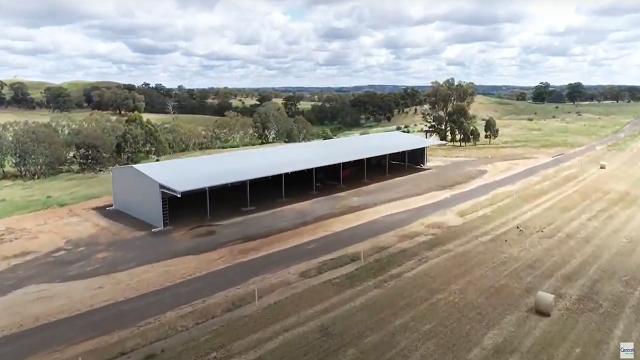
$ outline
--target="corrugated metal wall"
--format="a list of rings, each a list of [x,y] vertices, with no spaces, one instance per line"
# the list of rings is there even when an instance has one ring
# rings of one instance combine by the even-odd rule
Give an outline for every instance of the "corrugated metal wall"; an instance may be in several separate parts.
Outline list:
[[[163,223],[161,197],[159,184],[133,167],[129,166],[112,168],[112,187],[114,208],[146,222],[157,228],[163,228]]]

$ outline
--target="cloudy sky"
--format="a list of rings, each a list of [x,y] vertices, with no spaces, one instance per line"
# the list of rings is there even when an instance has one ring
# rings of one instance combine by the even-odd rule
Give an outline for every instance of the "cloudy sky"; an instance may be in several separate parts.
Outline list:
[[[145,82],[196,87],[215,86],[341,86],[364,84],[426,84],[449,77],[484,84],[532,85],[544,80],[556,84],[578,81],[588,84],[640,84],[640,1],[572,0],[457,0],[448,2],[435,0],[179,0],[2,0],[0,16],[0,80],[14,77],[55,82],[74,80],[111,80],[139,84]]]

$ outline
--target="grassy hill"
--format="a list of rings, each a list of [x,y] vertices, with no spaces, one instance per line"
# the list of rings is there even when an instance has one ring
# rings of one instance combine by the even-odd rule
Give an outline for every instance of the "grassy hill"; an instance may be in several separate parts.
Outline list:
[[[640,117],[640,104],[623,102],[617,103],[580,103],[575,105],[571,104],[534,104],[528,102],[500,99],[483,96],[477,96],[475,101],[471,108],[471,112],[475,114],[479,117],[492,116],[497,119],[512,120],[536,120],[572,118],[575,117],[604,117],[633,118]]]
[[[57,84],[41,81],[31,81],[17,78],[13,78],[15,79],[3,80],[6,84],[11,84],[17,82],[24,82],[28,86],[30,93],[31,91],[32,96],[36,97],[40,96],[40,92],[44,90],[47,87],[51,86],[55,86]],[[7,94],[9,93],[8,89],[4,89],[4,93]]]
[[[57,85],[67,88],[72,94],[77,93],[81,94],[84,89],[95,85],[97,86],[112,87],[120,84],[121,83],[110,81],[89,81],[78,80],[72,81],[62,83]]]

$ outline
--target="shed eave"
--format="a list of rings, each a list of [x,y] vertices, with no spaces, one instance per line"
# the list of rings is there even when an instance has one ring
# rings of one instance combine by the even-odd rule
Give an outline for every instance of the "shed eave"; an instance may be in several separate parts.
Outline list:
[[[181,193],[184,191],[179,191],[174,189],[174,188],[167,186],[163,184],[159,184],[160,188],[160,191],[163,192],[174,195],[178,197],[181,197]]]

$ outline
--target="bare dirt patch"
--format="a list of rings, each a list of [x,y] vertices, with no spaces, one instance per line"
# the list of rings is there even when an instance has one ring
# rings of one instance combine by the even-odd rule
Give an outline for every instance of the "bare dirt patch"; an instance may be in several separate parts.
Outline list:
[[[0,270],[62,247],[70,240],[90,238],[97,242],[108,241],[114,238],[125,238],[134,236],[142,232],[126,226],[109,220],[97,213],[93,208],[100,207],[107,207],[110,202],[110,198],[103,198],[63,208],[49,210],[1,219],[0,226]]]

